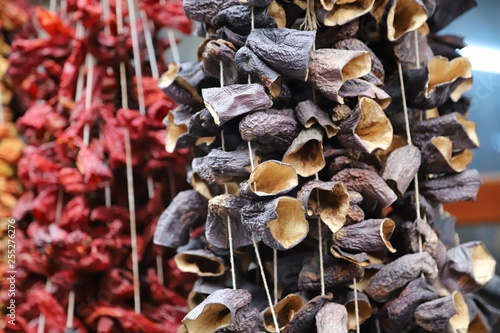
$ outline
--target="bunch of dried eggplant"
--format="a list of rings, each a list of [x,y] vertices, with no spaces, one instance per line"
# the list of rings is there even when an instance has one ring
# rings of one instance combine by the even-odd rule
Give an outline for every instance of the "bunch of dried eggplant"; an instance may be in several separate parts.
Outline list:
[[[471,63],[454,51],[464,46],[460,39],[437,35],[440,29],[475,4],[473,0],[380,1],[183,0],[187,17],[200,22],[197,34],[206,38],[198,50],[198,61],[169,66],[158,83],[165,93],[180,104],[165,120],[168,129],[166,151],[190,148],[194,155],[188,179],[193,189],[179,193],[161,216],[155,232],[154,243],[177,249],[176,264],[181,271],[197,274],[198,280],[188,298],[190,311],[182,321],[187,332],[348,332],[483,332],[489,332],[499,315],[474,294],[494,276],[495,261],[481,242],[459,243],[455,235],[453,218],[441,209],[443,203],[475,199],[481,182],[478,171],[466,168],[472,159],[471,149],[479,147],[474,123],[467,119],[468,98],[463,96],[472,83]]]

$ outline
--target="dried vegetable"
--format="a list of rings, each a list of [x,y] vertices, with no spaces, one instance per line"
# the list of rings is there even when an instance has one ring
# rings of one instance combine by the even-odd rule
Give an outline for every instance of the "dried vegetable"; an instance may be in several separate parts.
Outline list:
[[[5,332],[175,332],[187,311],[186,298],[194,279],[176,269],[172,251],[167,251],[152,244],[154,228],[163,208],[177,191],[185,188],[185,164],[189,157],[187,151],[167,153],[164,148],[166,133],[162,120],[176,104],[157,88],[158,71],[164,71],[167,67],[161,54],[170,47],[172,40],[163,35],[162,29],[179,29],[187,33],[193,26],[183,13],[181,1],[139,1],[134,8],[134,2],[81,0],[77,1],[52,2],[59,8],[33,8],[29,13],[34,19],[13,39],[6,76],[14,91],[11,106],[21,114],[16,124],[27,144],[18,163],[18,174],[26,190],[12,213],[16,221],[16,325],[7,324]],[[2,302],[10,301],[8,297],[2,287]]]
[[[500,314],[475,294],[494,276],[495,261],[481,242],[459,243],[454,233],[454,219],[441,209],[443,203],[475,199],[481,182],[478,171],[466,168],[479,144],[474,123],[466,119],[469,99],[463,95],[472,85],[471,64],[455,51],[464,46],[459,38],[438,35],[441,29],[476,3],[472,0],[450,1],[354,0],[350,1],[276,0],[183,0],[186,15],[199,23],[197,33],[206,39],[198,48],[198,61],[170,65],[158,83],[164,92],[180,105],[168,115],[166,149],[170,152],[189,148],[195,153],[188,178],[193,189],[180,192],[159,218],[153,242],[177,250],[176,265],[182,271],[196,274],[199,278],[188,296],[189,313],[183,318],[181,331],[196,332],[462,332],[489,332]]]

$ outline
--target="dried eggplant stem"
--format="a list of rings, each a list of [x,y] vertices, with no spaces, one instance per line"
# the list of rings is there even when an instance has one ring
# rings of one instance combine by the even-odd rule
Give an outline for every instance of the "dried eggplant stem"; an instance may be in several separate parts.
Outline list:
[[[389,156],[384,167],[382,177],[396,194],[400,197],[405,193],[410,184],[417,174],[421,163],[421,155],[419,149],[412,145],[408,145],[395,149]]]
[[[239,84],[218,88],[208,88],[202,89],[202,93],[205,105],[212,115],[216,124],[221,125],[236,117],[246,114],[252,111],[268,109],[272,106],[272,101],[265,92],[264,87],[258,84]]]
[[[341,248],[357,252],[372,252],[389,250],[392,254],[396,252],[389,241],[389,239],[395,228],[395,222],[388,218],[383,219],[369,219],[353,225],[343,227],[334,234],[334,243]]]
[[[335,303],[326,303],[318,312],[316,315],[316,324],[318,333],[348,333],[348,314],[345,306]]]
[[[276,313],[278,321],[280,327],[276,328],[273,323],[270,308],[268,307],[261,312],[261,319],[264,324],[265,329],[270,332],[278,332],[284,329],[284,328],[294,317],[295,313],[299,311],[304,306],[304,302],[302,298],[294,294],[289,294],[275,305],[274,306],[274,312]]]
[[[290,192],[293,189],[298,185],[298,177],[294,167],[288,164],[273,160],[269,160],[258,165],[252,172],[249,179],[249,184],[251,192],[260,197],[280,195]]]
[[[190,250],[177,254],[174,258],[175,262],[178,268],[183,272],[194,273],[201,277],[211,277],[220,276],[225,273],[225,267],[224,260],[211,252],[207,250]]]
[[[324,182],[317,180],[312,180],[303,185],[303,186],[296,196],[302,201],[303,206],[306,208],[306,212],[309,217],[318,217],[329,227],[332,232],[336,232],[344,225],[347,212],[349,208],[349,194],[344,185],[340,182]],[[312,194],[314,190],[315,195]]]
[[[423,168],[429,173],[437,174],[446,173],[459,173],[465,170],[472,160],[473,156],[472,150],[466,149],[458,153],[453,154],[453,143],[448,137],[438,136],[433,138],[424,145],[422,149],[422,154]]]
[[[378,302],[384,302],[388,300],[394,292],[422,274],[424,274],[428,282],[432,284],[438,274],[438,269],[436,264],[432,257],[426,251],[421,253],[409,254],[405,255],[386,265],[373,276],[368,282],[366,292],[371,298]]]
[[[309,70],[309,80],[315,88],[328,98],[332,100],[343,104],[343,98],[339,96],[339,90],[345,81],[363,76],[369,73],[371,69],[371,61],[369,52],[361,51],[339,50],[331,49],[320,49],[312,52],[310,57]]]
[[[323,139],[323,135],[322,130],[314,127],[312,128],[302,130],[292,143],[284,155],[283,162],[292,165],[300,176],[307,177],[314,175],[325,167],[326,163],[323,154],[323,147],[322,143]]]
[[[449,249],[447,253],[446,263],[443,268],[440,278],[441,282],[450,290],[457,290],[465,294],[475,292],[481,288],[494,277],[496,262],[481,241],[474,241],[459,245],[459,246]]]
[[[469,324],[469,315],[467,305],[461,293],[457,291],[448,296],[439,298],[435,300],[421,304],[415,311],[415,322],[421,327],[430,332],[446,332],[455,333],[466,332]]]
[[[336,135],[339,131],[339,127],[334,123],[329,115],[324,111],[319,108],[314,102],[310,100],[306,100],[297,104],[295,110],[297,117],[300,122],[305,128],[309,128],[317,123],[324,129],[327,137],[330,138]]]
[[[332,301],[333,296],[330,292],[326,295],[317,296],[312,299],[305,304],[294,316],[292,320],[284,327],[283,333],[297,333],[310,332],[313,328],[315,324],[315,319],[316,315],[321,308],[327,303]]]

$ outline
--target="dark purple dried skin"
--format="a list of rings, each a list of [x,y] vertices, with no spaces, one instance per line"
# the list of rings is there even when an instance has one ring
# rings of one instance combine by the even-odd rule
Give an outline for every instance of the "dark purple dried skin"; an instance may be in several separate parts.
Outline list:
[[[437,56],[442,56],[448,58],[450,60],[461,56],[462,55],[456,51],[463,48],[467,45],[464,40],[464,36],[450,35],[439,35],[431,34],[426,36],[425,40],[426,39],[428,43],[432,53]]]
[[[333,137],[339,131],[339,127],[333,123],[332,119],[327,113],[317,106],[314,102],[310,100],[306,100],[297,104],[295,110],[297,117],[301,124],[307,128],[311,127],[313,124],[317,123],[324,129],[327,136],[329,138]]]
[[[441,177],[429,179],[421,184],[420,187],[421,194],[425,196],[430,201],[434,203],[448,203],[462,201],[468,201],[475,200],[479,189],[481,185],[481,178],[478,171],[475,169],[470,169],[461,173],[452,175],[446,175]]]
[[[200,226],[206,219],[208,201],[194,190],[186,190],[188,191],[179,192],[159,218],[154,237],[154,244],[175,248],[188,243],[190,230]]]
[[[385,302],[390,299],[393,294],[399,289],[422,274],[424,274],[428,283],[432,284],[437,277],[438,273],[438,269],[436,263],[427,251],[421,253],[409,254],[405,255],[386,265],[373,276],[368,281],[366,292],[371,298],[378,302]]]
[[[210,184],[214,183],[218,183],[220,184],[235,181],[241,181],[248,178],[250,174],[247,168],[250,164],[248,150],[224,151],[221,149],[214,149],[207,155],[193,159],[192,164],[193,173],[194,171],[204,180]]]
[[[412,321],[415,310],[420,304],[437,299],[439,296],[432,286],[427,284],[424,278],[419,277],[409,283],[401,292],[398,297],[386,303],[380,311],[379,318],[381,326],[389,333],[400,333]]]
[[[200,111],[199,111],[192,116],[189,121],[188,127],[188,131],[189,135],[196,138],[201,137],[206,137],[217,136],[221,133],[221,128],[217,125],[216,125],[212,116],[206,108]]]
[[[332,177],[336,174],[342,170],[347,169],[355,168],[356,169],[370,169],[370,166],[364,162],[353,159],[347,156],[338,156],[331,160],[328,165],[328,177]]]
[[[430,332],[445,332],[449,333],[458,332],[463,332],[463,330],[456,330],[450,325],[450,320],[457,312],[453,300],[453,294],[448,296],[439,298],[419,305],[415,311],[414,315],[417,325]]]
[[[352,38],[358,33],[359,27],[359,19],[356,19],[345,24],[332,27],[325,27],[323,23],[327,12],[319,9],[316,10],[318,21],[323,27],[317,31],[316,44],[316,49],[327,48],[331,48],[335,42],[341,40],[345,39]]]
[[[310,332],[314,329],[315,323],[315,317],[318,312],[323,306],[325,304],[332,301],[333,297],[332,293],[328,293],[324,296],[318,295],[309,301],[296,313],[294,317],[286,326],[282,332],[285,333],[299,333]]]
[[[433,32],[437,32],[446,26],[452,21],[464,13],[477,5],[476,0],[461,0],[457,1],[453,0],[440,0],[433,15],[429,18],[427,22],[432,33]]]
[[[443,155],[434,142],[428,141],[422,148],[422,170],[429,174],[453,174],[459,172],[464,171],[468,164],[465,163],[461,165],[452,166],[448,158]],[[466,150],[459,152],[454,152],[455,157],[459,154],[467,154]]]
[[[217,32],[220,36],[221,38],[226,40],[230,42],[237,48],[243,47],[245,45],[246,41],[247,35],[241,35],[233,31],[228,27],[227,26],[223,26],[217,30]]]
[[[238,5],[236,6],[232,6],[219,11],[211,20],[211,25],[217,28],[224,26],[229,26],[232,31],[243,34],[247,34],[251,31],[252,13],[252,8],[244,5]],[[275,28],[276,24],[275,19],[268,15],[268,8],[253,8],[254,16],[254,28]]]
[[[402,196],[406,191],[413,180],[419,169],[421,161],[421,157],[420,150],[416,147],[412,145],[408,145],[395,149],[389,156],[383,170],[382,177],[398,196]]]
[[[240,3],[247,6],[254,7],[266,7],[270,5],[274,0],[239,0]]]
[[[415,42],[415,38],[414,33],[407,33],[400,38],[396,43],[394,47],[394,56],[398,59],[402,66],[403,70],[416,69],[416,61]],[[424,35],[418,34],[419,67],[426,67],[428,63],[434,55],[433,51],[428,44],[428,37]]]
[[[213,17],[220,11],[226,8],[237,5],[239,4],[237,0],[184,0],[183,3],[185,13],[187,17],[193,20],[205,23],[210,23]]]
[[[230,85],[238,83],[238,70],[234,64],[236,49],[231,43],[221,39],[209,41],[205,46],[202,56],[202,67],[204,72],[215,78],[220,79],[220,61],[223,65],[223,77],[224,85]]]
[[[374,100],[378,102],[384,110],[391,102],[391,96],[387,92],[370,82],[366,81],[362,79],[351,79],[343,83],[338,92],[339,96],[343,98],[353,98],[366,97]]]
[[[247,39],[247,46],[261,59],[277,72],[287,78],[305,81],[307,77],[309,59],[309,55],[313,45],[315,37],[315,31],[302,31],[284,28],[277,29],[253,29]]]
[[[353,225],[345,226],[335,233],[333,240],[336,245],[345,250],[355,252],[371,252],[384,251],[388,248],[382,237],[380,229],[381,223],[386,219],[369,219]],[[388,219],[392,224],[394,230],[394,224],[392,220]]]
[[[245,141],[257,142],[259,145],[272,148],[273,150],[286,151],[294,139],[299,133],[301,128],[294,115],[293,109],[285,109],[279,110],[271,109],[269,110],[255,112],[246,116],[240,121],[239,128],[241,138]]]
[[[189,123],[192,116],[191,113],[193,109],[190,106],[182,105],[171,111],[165,118],[164,122],[167,127],[167,129],[173,126],[188,126]],[[195,143],[196,139],[195,137],[190,135],[189,132],[187,132],[180,135],[176,138],[175,145],[172,150],[175,151],[184,148],[190,148]],[[173,115],[173,123],[169,120]]]
[[[414,222],[407,222],[402,225],[402,232],[406,239],[407,246],[410,251],[414,253],[419,252],[419,238],[422,237],[422,250],[428,252],[436,262],[437,266],[441,270],[445,263],[447,254],[445,246],[434,231],[427,222],[418,219]]]

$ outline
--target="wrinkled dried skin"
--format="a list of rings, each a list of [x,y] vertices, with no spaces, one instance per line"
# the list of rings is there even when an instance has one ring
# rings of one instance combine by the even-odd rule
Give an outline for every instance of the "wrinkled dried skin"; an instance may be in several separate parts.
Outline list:
[[[451,113],[443,116],[422,121],[415,124],[412,129],[415,144],[421,147],[429,141],[436,137],[441,136],[448,137],[452,142],[454,150],[479,147],[479,140],[476,131],[476,124],[472,121],[467,120],[464,116],[458,113]]]
[[[240,289],[235,290],[229,289],[222,289],[216,291],[210,295],[200,304],[185,316],[182,322],[189,332],[194,333],[214,332],[219,329],[230,326],[234,322],[237,312],[248,305],[252,298],[248,291]]]
[[[240,134],[243,140],[248,141],[255,141],[262,145],[271,149],[283,151],[287,149],[299,133],[301,128],[299,124],[295,118],[293,110],[289,109],[285,109],[279,110],[271,109],[264,111],[258,111],[246,116],[240,121],[239,128]]]
[[[200,304],[211,294],[216,291],[220,289],[224,289],[224,287],[219,284],[214,283],[210,283],[201,278],[199,278],[194,284],[192,289],[187,298],[187,302],[189,310],[193,309]]]
[[[320,217],[323,222],[329,227],[332,232],[336,232],[344,225],[349,206],[349,194],[343,184],[339,182],[324,182],[316,180],[312,180],[303,185],[297,196],[302,202],[306,210],[307,217]]]
[[[317,313],[323,306],[325,304],[332,301],[333,297],[332,293],[328,293],[324,296],[318,295],[309,301],[295,314],[293,318],[286,326],[282,332],[285,333],[297,333],[310,332],[312,328],[315,323],[315,317]]]
[[[458,290],[465,294],[475,292],[480,289],[492,279],[495,273],[496,262],[482,242],[478,241],[474,241],[459,245],[459,246],[449,249],[447,253],[446,263],[440,277],[442,283],[450,290]]]
[[[408,90],[408,102],[410,106],[422,109],[430,109],[444,104],[449,98],[454,102],[458,101],[463,94],[472,88],[472,81],[471,62],[466,58],[462,57],[456,58],[450,61],[442,57],[435,57],[431,59],[426,67],[420,69],[407,71],[405,73],[405,81],[410,83]]]
[[[207,212],[207,200],[202,196],[192,189],[187,191],[179,192],[172,201],[169,206],[161,215],[155,230],[154,243],[163,246],[176,248],[187,243],[189,239],[189,235],[190,229],[194,229],[204,222]]]
[[[346,216],[345,226],[355,224],[360,222],[364,220],[365,216],[364,212],[360,206],[356,205],[350,204],[347,215]]]
[[[413,33],[411,34],[404,34],[397,42],[394,47],[394,53],[397,58],[400,62],[404,70],[415,69],[417,68],[416,61],[417,61],[415,43],[415,37]],[[418,67],[426,67],[428,63],[434,56],[434,54],[428,43],[428,39],[426,35],[418,33],[418,56],[419,62]]]
[[[347,98],[353,98],[364,97],[372,99],[378,103],[382,108],[382,109],[386,109],[391,103],[391,96],[386,92],[372,83],[361,79],[352,79],[346,81],[341,87],[338,93],[342,99]]]
[[[436,262],[437,266],[441,270],[446,261],[446,247],[439,238],[435,231],[431,228],[429,224],[423,220],[417,219],[414,223],[408,222],[402,225],[403,236],[404,234],[410,250],[415,253],[420,250],[420,237],[421,239],[422,250],[428,252]]]
[[[386,20],[387,26],[387,36],[390,41],[395,41],[408,32],[416,30],[424,24],[428,17],[426,9],[421,0],[394,0],[390,2]]]
[[[470,169],[455,175],[448,175],[430,179],[421,184],[420,188],[421,190],[421,194],[425,196],[430,202],[446,203],[475,200],[481,183],[481,179],[479,173],[476,169]]]
[[[393,129],[391,123],[384,113],[380,105],[373,100],[362,97],[355,109],[342,122],[340,126],[341,128],[338,138],[339,142],[345,147],[359,150],[363,152],[371,153],[378,149],[386,150],[391,145],[393,136]]]
[[[372,252],[389,250],[392,254],[396,252],[389,240],[395,228],[395,222],[388,218],[383,219],[369,219],[353,225],[343,227],[334,234],[334,243],[343,249],[355,252]]]
[[[192,168],[195,173],[210,184],[215,183],[225,183],[235,181],[240,181],[246,179],[250,174],[247,169],[250,165],[248,150],[239,150],[227,152],[220,149],[212,149],[208,155],[193,159],[192,164]]]
[[[264,87],[258,84],[242,84],[240,85],[235,85],[219,88],[207,88],[202,90],[202,94],[204,99],[205,105],[212,115],[216,124],[221,125],[236,117],[243,115],[252,111],[268,109],[272,106],[272,102],[268,95],[265,92]]]
[[[294,294],[289,294],[275,305],[274,306],[274,311],[277,318],[280,332],[293,318],[295,314],[304,306],[304,302],[302,298]],[[262,320],[264,324],[265,329],[269,332],[277,332],[272,316],[271,311],[268,306],[261,314]]]
[[[323,154],[323,147],[322,143],[323,139],[323,135],[320,129],[314,127],[312,128],[302,130],[292,143],[284,155],[283,162],[292,165],[300,176],[304,177],[308,177],[315,174],[324,168],[326,164]]]
[[[368,282],[366,293],[373,299],[378,302],[385,302],[391,297],[394,292],[422,274],[424,274],[428,283],[432,284],[438,274],[438,268],[432,257],[426,252],[409,254],[403,256],[388,264],[376,273]]]
[[[165,144],[165,148],[167,152],[171,153],[179,149],[184,148],[188,148],[194,143],[196,139],[188,134],[188,126],[191,116],[186,109],[182,107],[178,107],[176,110],[170,111],[166,118],[167,132]]]
[[[359,280],[363,277],[364,269],[358,265],[344,260],[335,259],[330,256],[325,256],[324,261],[324,268],[325,288],[330,288],[348,283],[352,283],[353,279]],[[298,285],[299,290],[305,290],[318,291],[321,287],[320,270],[318,258],[314,258],[306,263],[299,274]]]
[[[328,165],[328,176],[331,177],[340,172],[341,170],[354,168],[359,169],[372,169],[369,165],[364,162],[354,159],[344,155],[333,158]]]
[[[295,110],[297,117],[300,122],[305,128],[309,128],[313,125],[317,123],[324,129],[327,137],[330,138],[336,135],[340,128],[334,123],[329,115],[318,107],[314,102],[310,100],[306,100],[298,104]]]
[[[339,90],[345,81],[352,79],[361,77],[369,73],[371,69],[371,64],[370,53],[365,51],[336,50],[334,49],[320,49],[312,52],[310,57],[309,70],[309,80],[318,91],[328,98],[339,103],[343,104],[343,99],[339,94]]]
[[[324,21],[325,26],[330,26],[343,25],[357,18],[362,16],[367,13],[372,9],[375,0],[337,0],[334,5],[332,10],[329,11]]]
[[[197,138],[208,137],[213,137],[218,136],[221,131],[221,128],[215,124],[214,120],[208,109],[204,108],[204,109],[195,113],[191,118],[189,122],[188,129],[188,133],[192,136]]]
[[[461,293],[456,290],[453,294],[448,296],[439,298],[435,300],[424,303],[417,307],[415,311],[415,320],[418,325],[428,331],[433,332],[446,332],[455,333],[466,332],[469,324],[469,315],[467,305]]]
[[[389,333],[400,333],[413,318],[416,309],[420,304],[437,299],[439,296],[435,290],[427,284],[424,278],[419,277],[408,284],[402,291],[398,297],[386,303],[381,310],[379,315],[381,327],[382,327]]]
[[[274,0],[238,0],[240,4],[246,5],[252,7],[252,6],[257,7],[266,7],[270,5]]]
[[[351,168],[342,170],[335,175],[332,180],[340,181],[350,190],[356,191],[362,194],[364,199],[363,203],[370,201],[376,205],[378,204],[381,208],[385,208],[391,205],[397,198],[396,194],[391,190],[380,176],[372,170]]]
[[[223,194],[215,197],[210,200],[208,204],[208,213],[205,228],[205,235],[209,243],[217,247],[226,249],[229,248],[229,240],[228,223],[230,223],[232,235],[233,246],[236,248],[253,244],[251,233],[241,224],[241,210],[243,206],[249,203],[249,201],[234,195]]]
[[[258,325],[259,319],[259,310],[256,308],[248,305],[236,312],[235,318],[232,324],[226,328],[216,331],[221,333],[232,332],[251,333],[255,332]]]
[[[225,268],[224,261],[222,258],[218,257],[211,252],[207,250],[190,250],[177,254],[174,258],[176,264],[179,269],[184,272],[194,273],[201,277],[212,276],[219,276],[225,273]]]
[[[429,18],[428,23],[431,31],[436,32],[440,30],[446,26],[452,21],[465,12],[476,6],[477,6],[477,2],[473,0],[463,0],[459,1],[449,0],[440,0],[438,5],[433,15]]]
[[[239,49],[236,55],[235,61],[238,69],[259,79],[269,90],[271,96],[276,97],[280,95],[282,87],[282,79],[281,75],[272,69],[246,46]]]
[[[431,139],[422,149],[423,154],[422,155],[423,167],[426,172],[436,174],[449,173],[458,173],[466,170],[474,155],[471,149],[465,149],[458,153],[453,153],[453,142],[447,137],[439,136]]]
[[[201,63],[188,62],[179,66],[174,63],[169,64],[168,69],[159,79],[158,86],[165,94],[180,104],[196,106],[204,102],[196,87],[205,78],[205,74],[201,69]]]
[[[382,177],[396,194],[400,197],[404,194],[413,180],[419,169],[421,161],[421,157],[420,150],[416,147],[412,145],[408,145],[395,149],[389,156],[383,170]]]
[[[220,62],[222,62],[223,70],[223,81],[224,85],[230,85],[238,83],[238,70],[235,65],[235,56],[236,50],[233,44],[222,39],[209,41],[205,46],[202,56],[203,71],[213,77],[220,79]]]
[[[210,23],[213,17],[220,11],[224,9],[238,4],[238,0],[184,0],[183,3],[185,13],[187,17],[193,20],[202,22],[206,23]]]
[[[211,25],[216,29],[217,29],[223,26],[229,26],[234,31],[241,34],[246,35],[252,30],[252,23],[255,28],[276,28],[276,23],[273,17],[268,14],[268,8],[264,7],[256,7],[252,8],[242,5],[238,5],[227,8],[218,12],[216,16],[211,21]]]
[[[249,179],[249,185],[251,192],[260,197],[279,195],[289,192],[298,185],[298,178],[297,174],[292,166],[275,160],[269,160],[258,165],[252,172]]]
[[[316,315],[316,324],[318,333],[348,333],[348,314],[345,306],[335,303],[326,303],[318,312]]]
[[[291,248],[298,244],[308,235],[309,224],[305,218],[304,209],[301,202],[297,199],[290,197],[283,196],[273,200],[251,203],[243,207],[241,212],[242,216],[242,222],[249,231],[253,233],[268,246],[275,249],[283,250]]]
[[[334,243],[330,248],[330,253],[336,258],[341,259],[346,261],[357,265],[361,267],[367,267],[371,265],[370,257],[366,252],[362,252],[352,253],[345,250],[341,248]]]
[[[247,39],[247,45],[258,57],[269,65],[274,70],[287,78],[305,81],[308,75],[309,54],[312,49],[316,33],[313,31],[301,31],[293,29],[282,28],[278,29],[253,29]]]

